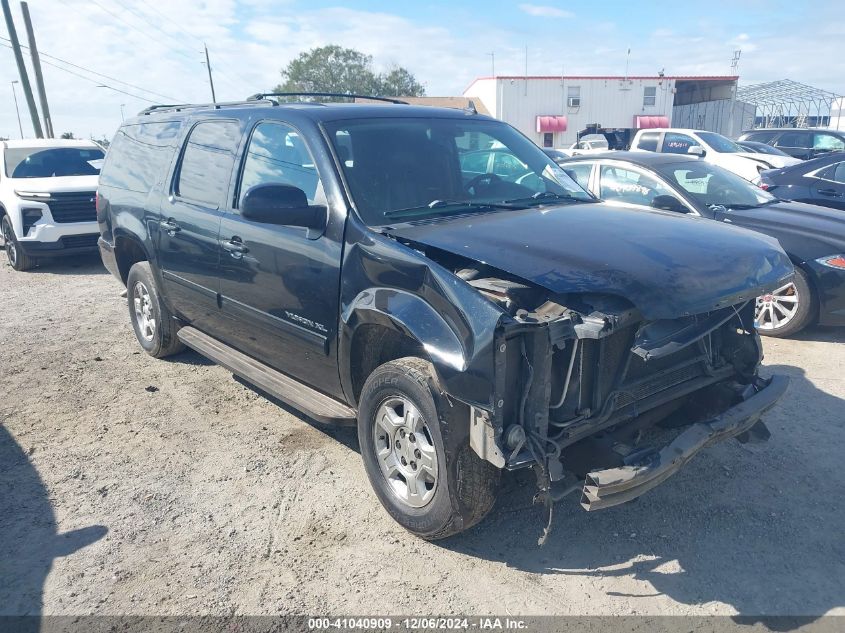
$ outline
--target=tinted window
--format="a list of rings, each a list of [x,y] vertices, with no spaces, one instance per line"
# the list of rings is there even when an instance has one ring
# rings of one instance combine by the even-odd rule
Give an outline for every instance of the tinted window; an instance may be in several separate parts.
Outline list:
[[[794,132],[788,131],[790,132],[784,132],[776,141],[775,145],[779,147],[800,148],[810,148],[812,145],[812,136],[810,133],[798,131]]]
[[[178,196],[189,200],[216,208],[223,204],[235,158],[235,154],[241,134],[239,124],[234,121],[202,121],[191,130],[182,157],[175,191]]]
[[[699,145],[693,138],[688,135],[670,132],[665,133],[661,152],[666,153],[687,154],[690,147],[698,146]]]
[[[672,191],[660,183],[657,179],[639,172],[610,165],[602,165],[600,169],[600,178],[601,198],[605,200],[622,202],[645,206],[649,206],[654,198],[659,195],[673,195]]]
[[[837,182],[845,184],[845,162],[837,164],[833,179]]]
[[[657,148],[659,133],[657,132],[645,132],[640,136],[637,147],[643,150],[656,152]]]
[[[668,182],[677,184],[689,193],[696,202],[705,206],[722,205],[731,208],[739,206],[746,207],[754,207],[771,203],[776,198],[737,175],[704,161],[699,161],[691,166],[687,163],[676,165],[661,165],[658,170]]]
[[[347,138],[353,160],[340,164],[356,207],[365,222],[374,226],[407,218],[429,218],[462,212],[469,203],[473,211],[487,212],[483,204],[515,199],[527,207],[544,197],[532,198],[537,194],[552,194],[590,202],[593,198],[580,187],[534,143],[505,123],[471,118],[433,118],[382,118],[327,121],[325,127],[337,153],[341,153],[340,138]],[[486,172],[497,169],[489,159],[499,154],[508,155],[500,162],[502,175]]]
[[[744,134],[742,137],[743,140],[747,140],[765,143],[769,143],[775,136],[777,132],[767,131],[761,131],[759,132],[752,132]]]
[[[845,150],[845,142],[843,139],[831,134],[819,133],[815,133],[813,137],[813,148],[817,150],[826,151],[832,151]]]
[[[121,127],[112,142],[105,162],[100,180],[100,184],[141,193],[148,193],[165,174],[169,164],[181,124],[177,121],[149,123]]]
[[[249,143],[241,178],[239,204],[250,187],[270,183],[292,185],[304,191],[310,204],[314,204],[317,197],[322,198],[319,177],[311,155],[304,142],[297,132],[284,124],[267,122],[256,126]]]
[[[57,148],[47,148],[43,147],[27,148],[18,147],[5,149],[5,165],[6,175],[12,178],[42,178],[68,176],[98,175],[104,154],[102,150],[95,148],[75,148],[71,147]]]
[[[579,163],[577,164],[564,164],[562,167],[566,173],[582,187],[588,189],[589,180],[592,169],[593,163]]]

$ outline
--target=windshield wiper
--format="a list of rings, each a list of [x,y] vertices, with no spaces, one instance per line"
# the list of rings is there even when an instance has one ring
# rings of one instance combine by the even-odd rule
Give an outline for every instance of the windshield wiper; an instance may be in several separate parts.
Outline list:
[[[741,210],[746,210],[760,208],[771,205],[782,201],[778,199],[772,200],[757,204],[730,204],[714,205],[710,205],[710,208],[717,206],[725,207],[726,209]]]
[[[527,204],[532,206],[536,205],[545,204],[552,201],[563,201],[590,202],[594,200],[588,198],[586,199],[578,198],[569,194],[562,194],[551,192],[538,192],[527,198],[510,199],[503,202],[508,203],[514,203]]]
[[[384,216],[388,218],[405,217],[412,217],[418,215],[428,215],[434,209],[445,207],[455,207],[457,211],[469,209],[509,209],[511,210],[525,208],[522,206],[516,206],[507,202],[477,202],[461,200],[436,199],[424,206],[412,207],[391,210],[384,212]]]

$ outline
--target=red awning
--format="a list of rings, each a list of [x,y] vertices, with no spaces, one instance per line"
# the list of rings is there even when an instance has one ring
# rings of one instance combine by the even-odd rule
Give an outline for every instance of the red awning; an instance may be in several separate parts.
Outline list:
[[[670,127],[669,118],[664,115],[649,115],[645,116],[641,115],[634,115],[634,128],[637,129],[660,128],[666,128]]]
[[[536,130],[538,133],[551,132],[563,132],[567,130],[567,116],[550,116],[542,115],[536,117]]]

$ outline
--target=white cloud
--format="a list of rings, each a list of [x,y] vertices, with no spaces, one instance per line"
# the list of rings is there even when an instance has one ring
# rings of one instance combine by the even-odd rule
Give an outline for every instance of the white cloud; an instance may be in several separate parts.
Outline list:
[[[574,13],[557,7],[546,5],[520,4],[519,7],[523,12],[536,17],[569,18],[574,17]]]
[[[631,45],[630,74],[652,74],[664,67],[667,74],[727,74],[735,47],[744,50],[739,66],[743,84],[787,78],[845,93],[845,60],[841,45],[845,22],[836,14],[838,4],[811,24],[749,24],[739,28],[715,20],[695,25],[672,19],[673,28],[635,32],[626,24],[609,22],[602,15],[570,21],[565,37],[550,37],[553,27],[535,19],[527,32],[510,27],[506,16],[480,18],[472,7],[441,8],[431,19],[408,19],[397,12],[360,10],[346,7],[280,9],[278,0],[179,0],[159,1],[123,0],[119,3],[96,0],[114,16],[88,0],[29,0],[40,51],[180,101],[209,101],[210,93],[202,52],[203,41],[208,43],[218,100],[236,100],[278,84],[281,68],[302,51],[332,42],[371,54],[380,70],[397,63],[412,71],[430,95],[459,95],[475,76],[490,75],[490,52],[495,52],[496,74],[523,74],[527,43],[530,74],[623,74],[627,47]],[[72,131],[77,135],[112,136],[120,122],[121,103],[129,116],[150,104],[142,99],[95,86],[101,82],[154,100],[162,98],[99,76],[87,81],[45,64],[44,71],[56,132]],[[17,75],[11,50],[0,46],[0,136],[18,136],[10,83]],[[19,86],[18,96],[25,133],[32,133]],[[26,40],[18,6],[12,5],[20,37]]]

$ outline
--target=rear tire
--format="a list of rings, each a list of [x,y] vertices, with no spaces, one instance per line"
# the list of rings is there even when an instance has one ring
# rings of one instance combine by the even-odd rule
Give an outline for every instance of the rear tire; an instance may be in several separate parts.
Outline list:
[[[757,298],[755,321],[759,334],[772,337],[788,337],[798,332],[815,321],[818,299],[813,291],[807,274],[801,269],[796,266],[792,282],[770,294]]]
[[[176,336],[178,328],[172,314],[161,299],[149,263],[145,261],[136,263],[131,267],[127,279],[127,301],[130,318],[138,341],[146,352],[155,358],[163,358],[183,351],[186,347]]]
[[[358,417],[358,437],[366,472],[379,500],[392,518],[413,534],[428,540],[441,539],[465,530],[479,522],[494,505],[500,470],[478,457],[468,443],[469,413],[464,405],[446,402],[441,396],[432,365],[421,358],[407,357],[382,364],[368,378],[361,393]]]
[[[23,252],[15,235],[11,221],[7,215],[4,215],[2,219],[2,231],[4,242],[4,247],[10,266],[17,271],[25,271],[30,270],[37,265],[37,261]]]

